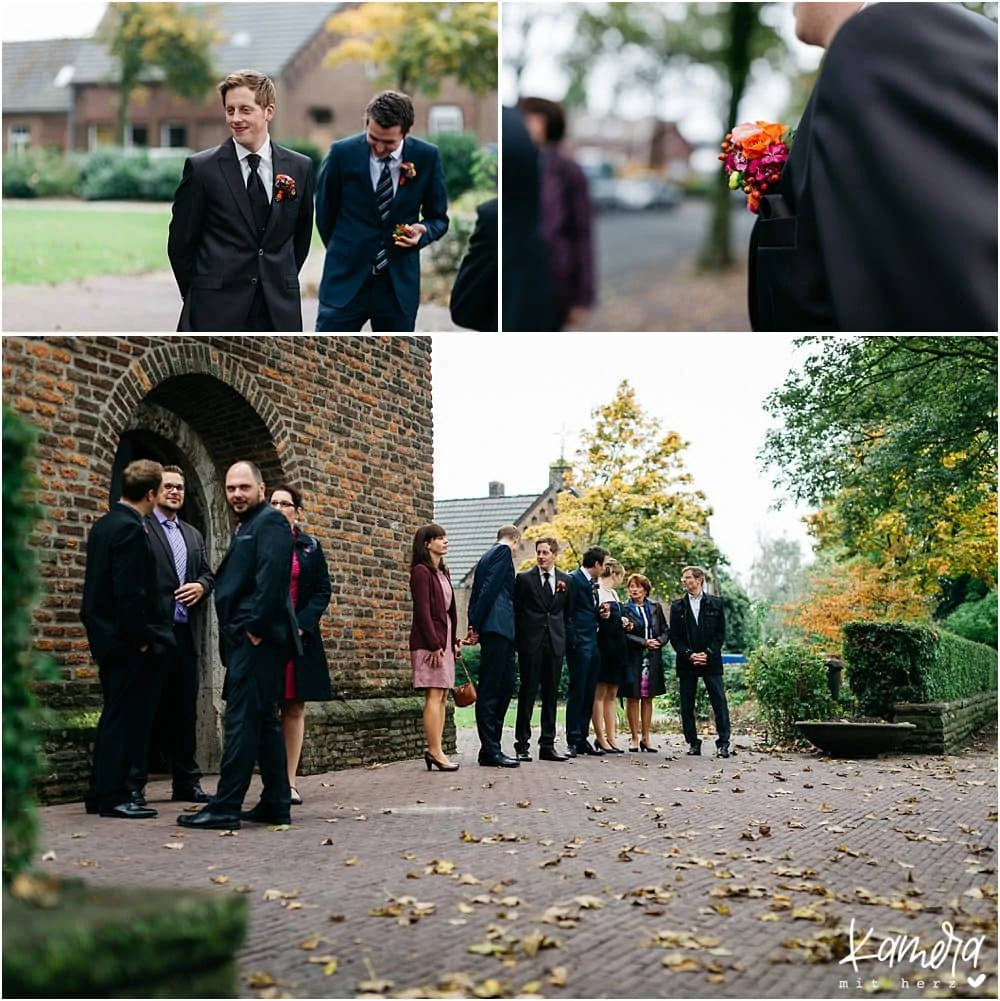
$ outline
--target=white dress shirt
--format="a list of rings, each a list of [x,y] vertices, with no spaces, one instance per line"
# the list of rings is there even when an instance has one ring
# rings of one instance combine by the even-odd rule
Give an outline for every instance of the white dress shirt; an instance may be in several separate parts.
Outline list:
[[[257,172],[267,193],[269,202],[271,202],[274,182],[274,173],[270,138],[268,134],[263,145],[256,153],[261,157]],[[249,179],[251,171],[247,158],[251,152],[233,139],[234,144],[239,161],[245,186]]]
[[[696,597],[688,593],[688,598],[692,612],[694,616],[696,623],[699,623],[700,609],[702,598],[704,592],[702,592]]]
[[[403,146],[402,142],[395,150],[388,154],[390,171],[393,187],[394,197],[398,189],[399,176]],[[372,182],[373,190],[377,190],[379,179],[381,175],[383,164],[373,151],[370,154],[370,174]]]

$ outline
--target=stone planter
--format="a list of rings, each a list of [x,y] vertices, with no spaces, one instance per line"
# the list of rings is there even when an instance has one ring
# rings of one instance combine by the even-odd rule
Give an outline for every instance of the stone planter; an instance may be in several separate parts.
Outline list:
[[[796,721],[794,725],[807,739],[829,756],[849,758],[871,757],[897,749],[917,728],[910,723],[868,722],[845,720],[824,720],[820,721]]]

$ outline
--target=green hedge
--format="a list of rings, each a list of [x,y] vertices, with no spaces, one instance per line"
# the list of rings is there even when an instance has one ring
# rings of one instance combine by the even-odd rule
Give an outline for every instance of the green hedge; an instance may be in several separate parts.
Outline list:
[[[992,591],[981,598],[964,602],[955,609],[943,622],[943,628],[966,639],[979,643],[988,645],[996,649],[998,645],[998,596],[996,591]]]
[[[88,157],[81,168],[77,192],[84,200],[132,200],[171,201],[182,176],[184,158],[151,159],[146,153],[128,154],[119,149],[98,150]]]
[[[896,702],[916,702],[949,701],[997,689],[997,650],[947,632],[934,630],[926,626],[899,622],[848,622],[843,628],[845,666],[851,688],[857,698],[860,714],[890,718]]]
[[[795,740],[799,735],[793,724],[796,720],[827,719],[839,715],[839,708],[830,694],[825,658],[804,643],[783,639],[774,644],[763,647],[751,653],[746,674],[747,686],[757,699],[759,710],[765,721],[769,738],[773,741]]]
[[[39,149],[3,156],[2,198],[45,198],[69,196],[75,193],[79,178],[79,166],[76,158],[65,156],[58,150]]]

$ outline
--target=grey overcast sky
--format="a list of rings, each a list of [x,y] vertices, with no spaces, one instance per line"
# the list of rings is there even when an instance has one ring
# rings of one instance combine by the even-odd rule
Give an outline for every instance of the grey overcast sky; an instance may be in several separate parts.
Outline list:
[[[59,38],[88,37],[95,30],[107,6],[105,0],[35,0],[31,3],[5,3],[0,28],[3,41],[16,41]]]
[[[675,430],[689,443],[684,462],[714,512],[710,524],[713,537],[744,581],[757,551],[757,535],[798,539],[808,555],[808,538],[801,520],[808,510],[788,504],[779,512],[770,510],[779,495],[755,459],[771,421],[761,403],[804,357],[786,336],[744,334],[591,334],[511,335],[438,334],[433,337],[432,371],[434,400],[435,496],[440,499],[487,496],[489,481],[502,481],[506,494],[539,493],[547,486],[549,464],[558,458],[563,443],[566,459],[574,461],[581,431],[591,424],[591,411],[613,400],[620,381],[629,379],[645,412],[662,420],[662,431]]]

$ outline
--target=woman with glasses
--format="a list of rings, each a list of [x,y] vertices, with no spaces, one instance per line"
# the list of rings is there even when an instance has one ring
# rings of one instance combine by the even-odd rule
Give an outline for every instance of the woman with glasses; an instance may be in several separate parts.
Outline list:
[[[631,736],[629,751],[657,753],[659,749],[651,745],[650,732],[654,697],[666,693],[662,648],[667,643],[669,632],[667,620],[660,602],[651,598],[651,582],[643,574],[633,573],[627,580],[629,600],[623,607],[624,614],[633,624],[627,634],[631,663],[630,676],[620,689],[620,694],[626,698],[626,710]]]
[[[270,492],[270,505],[284,515],[291,525],[294,538],[291,581],[291,596],[304,652],[294,656],[287,664],[281,715],[292,805],[301,805],[303,801],[295,785],[304,737],[304,705],[306,701],[330,701],[332,694],[328,665],[318,624],[330,601],[332,592],[327,562],[318,540],[300,529],[297,521],[302,511],[302,496],[295,487],[282,482]]]

